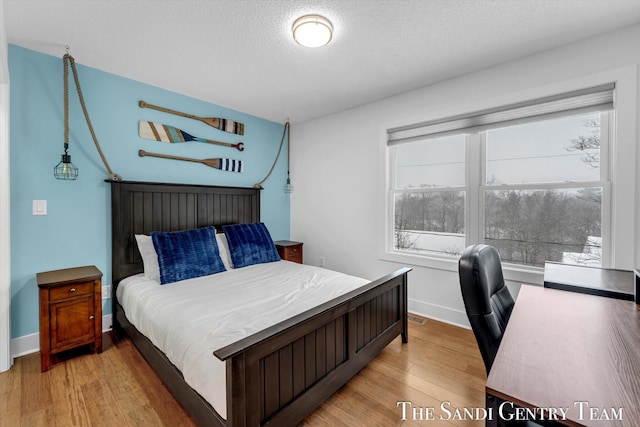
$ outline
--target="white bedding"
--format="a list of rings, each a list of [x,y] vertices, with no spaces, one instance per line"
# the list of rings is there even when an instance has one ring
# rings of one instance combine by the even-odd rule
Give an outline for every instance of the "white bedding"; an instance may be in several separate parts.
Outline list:
[[[187,383],[207,400],[222,417],[226,418],[226,383],[225,364],[213,355],[214,351],[366,284],[367,280],[320,268],[284,261],[279,261],[231,270],[209,276],[191,279],[165,285],[144,278],[143,273],[121,280],[117,290],[117,299],[124,309],[128,320],[166,354],[168,358],[182,373]]]

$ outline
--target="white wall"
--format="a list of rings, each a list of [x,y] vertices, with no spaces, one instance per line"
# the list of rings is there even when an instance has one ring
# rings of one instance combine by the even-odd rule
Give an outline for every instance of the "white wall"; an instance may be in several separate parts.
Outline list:
[[[10,356],[10,302],[11,298],[10,251],[10,242],[9,173],[9,81],[6,32],[2,2],[0,2],[0,372],[8,370],[12,364]]]
[[[384,213],[384,163],[383,156],[384,131],[390,124],[413,123],[428,119],[526,99],[531,99],[584,84],[588,85],[623,75],[619,101],[624,106],[617,119],[619,144],[615,154],[622,161],[613,165],[620,183],[614,215],[616,267],[631,268],[638,265],[638,240],[636,222],[638,207],[638,183],[635,170],[639,164],[636,147],[638,131],[637,114],[638,85],[636,68],[640,61],[640,24],[614,32],[525,58],[346,111],[292,126],[291,152],[292,182],[296,187],[291,200],[291,238],[304,242],[305,263],[319,265],[321,256],[327,260],[325,267],[373,279],[406,263],[382,260],[379,254],[380,230]],[[451,264],[440,269],[414,265],[410,278],[410,311],[455,323],[468,325],[458,284],[457,267]],[[541,274],[526,275],[527,281],[541,283]],[[517,293],[518,283],[508,283]]]

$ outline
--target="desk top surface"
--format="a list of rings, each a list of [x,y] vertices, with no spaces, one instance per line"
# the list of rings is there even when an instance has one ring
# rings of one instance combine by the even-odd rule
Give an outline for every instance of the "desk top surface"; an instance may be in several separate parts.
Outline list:
[[[634,273],[631,271],[565,264],[552,262],[546,262],[544,269],[544,281],[548,283],[552,283],[606,290],[634,295]]]
[[[640,320],[640,307],[633,302],[539,287],[522,285],[516,303],[487,381],[487,393],[526,407],[545,408],[568,408],[568,418],[579,425],[635,426],[640,418]],[[597,418],[602,417],[603,411],[608,411],[608,416],[622,408],[623,421],[592,421],[591,408],[596,408]]]

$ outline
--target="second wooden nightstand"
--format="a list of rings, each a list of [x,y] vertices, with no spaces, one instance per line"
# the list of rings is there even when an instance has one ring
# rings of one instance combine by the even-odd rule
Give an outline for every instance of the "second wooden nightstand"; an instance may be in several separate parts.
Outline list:
[[[96,352],[102,352],[102,290],[101,281],[102,273],[94,266],[88,266],[37,273],[37,283],[39,288],[40,310],[40,335],[41,371],[45,373],[50,367],[52,354],[57,353],[86,344],[92,344]]]
[[[281,258],[284,260],[295,262],[302,264],[303,262],[303,251],[302,249],[303,243],[293,241],[283,240],[274,242]]]

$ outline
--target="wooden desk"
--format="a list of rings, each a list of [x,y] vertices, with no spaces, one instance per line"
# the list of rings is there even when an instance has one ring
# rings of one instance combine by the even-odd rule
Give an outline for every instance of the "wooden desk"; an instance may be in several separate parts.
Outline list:
[[[525,408],[568,408],[568,420],[563,422],[568,425],[603,426],[637,426],[640,420],[640,307],[633,302],[532,286],[523,285],[521,289],[486,384],[487,395],[511,402]],[[590,408],[596,408],[600,417],[603,410],[611,412],[622,408],[623,419],[604,422],[590,420]],[[579,402],[589,402],[583,405],[582,417]]]
[[[634,272],[630,271],[584,266],[565,264],[553,262],[545,262],[544,275],[544,287],[584,293],[633,301],[634,299]]]

